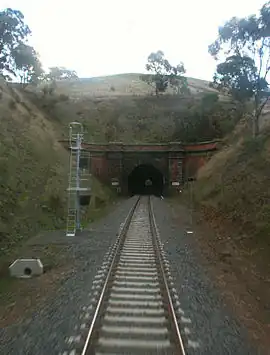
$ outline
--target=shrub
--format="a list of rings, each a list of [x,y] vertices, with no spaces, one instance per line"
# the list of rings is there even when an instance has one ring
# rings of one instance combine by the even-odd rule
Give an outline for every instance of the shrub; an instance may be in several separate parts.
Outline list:
[[[13,110],[16,108],[16,102],[12,99],[10,99],[8,103],[9,108]]]
[[[59,100],[65,102],[65,101],[69,101],[69,96],[65,94],[60,94],[59,96]]]
[[[55,89],[51,84],[50,86],[46,86],[42,87],[42,91],[45,97],[46,94],[47,95],[52,95],[54,93]]]

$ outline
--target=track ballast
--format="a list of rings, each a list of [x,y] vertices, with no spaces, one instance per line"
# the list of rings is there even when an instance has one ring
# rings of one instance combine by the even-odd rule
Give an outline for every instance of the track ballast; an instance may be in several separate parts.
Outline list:
[[[125,223],[118,241],[114,248],[108,273],[100,295],[90,329],[81,355],[143,354],[185,354],[184,348],[178,325],[170,290],[172,284],[170,275],[168,275],[168,264],[164,257],[153,214],[151,201],[151,197],[138,197],[136,202]]]

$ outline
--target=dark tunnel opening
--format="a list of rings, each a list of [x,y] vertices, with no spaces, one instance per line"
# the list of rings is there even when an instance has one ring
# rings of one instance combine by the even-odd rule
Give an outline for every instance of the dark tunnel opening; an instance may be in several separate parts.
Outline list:
[[[164,184],[164,179],[162,173],[157,169],[153,166],[149,164],[143,164],[138,166],[132,171],[128,177],[128,189],[130,195],[150,195],[161,196],[163,192]]]

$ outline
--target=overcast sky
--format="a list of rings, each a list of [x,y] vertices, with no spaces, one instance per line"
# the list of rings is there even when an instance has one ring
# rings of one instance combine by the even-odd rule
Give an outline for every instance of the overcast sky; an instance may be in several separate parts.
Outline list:
[[[39,53],[44,67],[63,66],[76,70],[80,77],[89,77],[122,73],[143,72],[148,55],[153,51],[163,50],[168,60],[174,65],[183,60],[188,76],[204,79],[211,79],[215,68],[216,63],[207,52],[208,45],[214,41],[217,35],[218,26],[222,24],[233,16],[246,16],[257,12],[267,0],[203,0],[164,0],[78,0],[74,1],[62,0],[0,0],[0,9],[11,7],[22,11],[28,24],[33,32],[31,42]]]

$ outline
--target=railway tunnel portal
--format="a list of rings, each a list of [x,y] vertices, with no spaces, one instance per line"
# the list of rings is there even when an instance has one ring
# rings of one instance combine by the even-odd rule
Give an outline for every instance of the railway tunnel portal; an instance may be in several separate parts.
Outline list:
[[[195,176],[199,168],[204,165],[217,148],[217,141],[184,144],[180,142],[173,142],[161,144],[126,144],[115,142],[105,144],[87,143],[82,144],[81,160],[80,164],[81,168],[98,178],[99,180],[115,189],[120,194],[127,195],[140,194],[167,195],[176,192],[187,179]],[[69,141],[60,141],[69,150]]]

